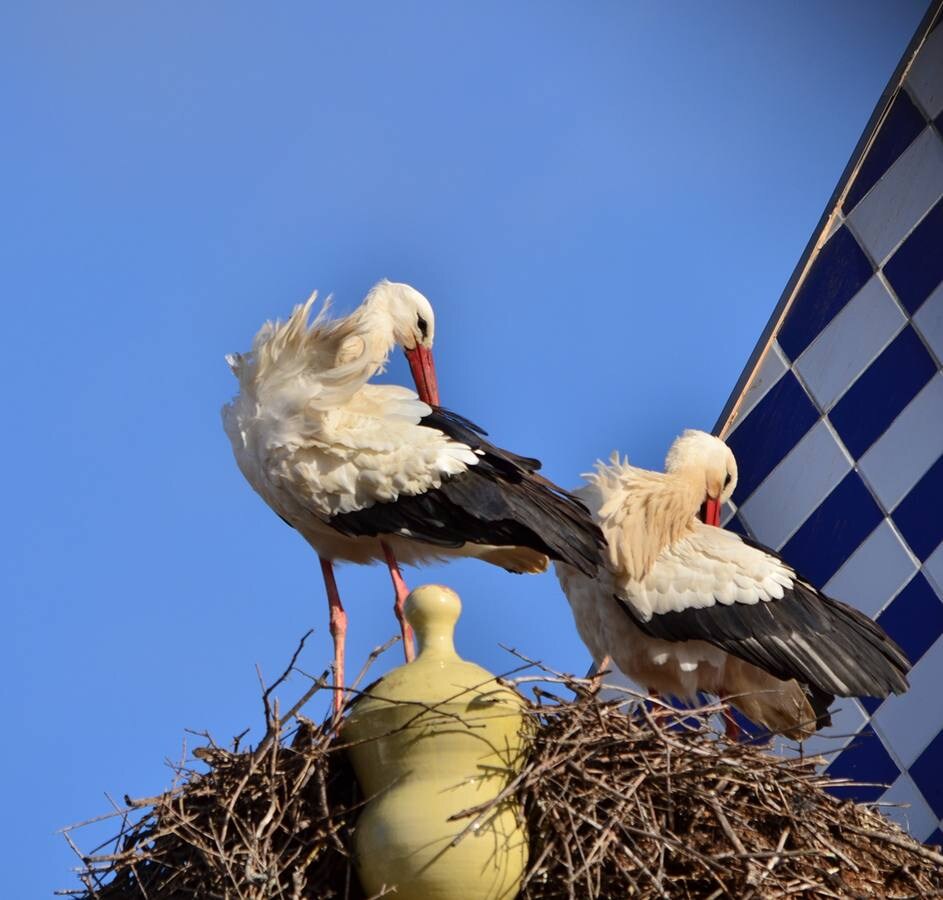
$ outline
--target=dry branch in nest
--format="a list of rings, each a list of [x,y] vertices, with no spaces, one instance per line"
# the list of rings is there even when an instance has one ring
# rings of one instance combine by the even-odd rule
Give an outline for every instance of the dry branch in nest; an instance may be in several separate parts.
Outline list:
[[[533,754],[521,785],[533,838],[531,865],[522,895],[533,900],[598,897],[757,898],[793,896],[852,897],[926,897],[943,894],[943,855],[920,845],[873,809],[834,797],[824,789],[837,782],[816,773],[815,761],[781,758],[756,745],[726,743],[710,728],[710,715],[719,709],[710,706],[681,717],[663,707],[654,713],[641,704],[635,717],[623,716],[613,704],[599,704],[584,682],[564,681],[578,695],[571,701],[537,692],[542,702],[536,713],[540,722]]]
[[[533,689],[534,742],[528,762],[511,787],[523,804],[531,839],[531,860],[520,897],[524,900],[603,898],[931,897],[943,895],[943,855],[916,842],[871,808],[836,799],[824,790],[832,781],[818,774],[812,761],[779,758],[752,744],[729,745],[709,728],[714,706],[682,714],[641,706],[633,717],[598,699],[597,682],[544,671],[516,681]],[[351,833],[362,799],[331,721],[315,724],[300,715],[301,706],[327,682],[319,678],[287,714],[281,716],[270,695],[293,668],[263,694],[267,732],[254,750],[209,745],[195,752],[210,770],[178,769],[176,785],[159,797],[130,802],[119,813],[122,828],[107,852],[80,853],[82,889],[62,893],[104,900],[210,898],[333,898],[363,900],[350,857]],[[466,810],[466,825],[489,810]]]

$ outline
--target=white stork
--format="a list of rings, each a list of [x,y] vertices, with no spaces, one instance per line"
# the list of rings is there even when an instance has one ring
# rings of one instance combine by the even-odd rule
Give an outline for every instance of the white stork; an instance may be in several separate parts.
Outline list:
[[[266,323],[256,336],[251,352],[226,357],[239,382],[240,392],[222,411],[224,425],[243,475],[274,511],[305,538],[319,556],[330,608],[330,629],[334,643],[335,709],[339,708],[344,680],[344,638],[348,621],[334,579],[333,561],[364,563],[385,560],[397,594],[394,609],[401,628],[407,661],[412,658],[412,637],[401,613],[407,590],[396,562],[421,563],[457,556],[476,557],[514,572],[542,572],[552,557],[591,577],[604,562],[604,539],[583,505],[537,473],[540,461],[511,454],[490,444],[479,427],[440,407],[432,354],[435,320],[428,299],[409,285],[380,281],[353,314],[338,320],[327,320],[325,305],[310,326],[307,320],[316,295],[295,308],[287,322]],[[420,395],[405,387],[369,384],[396,345],[403,347]]]
[[[733,494],[738,470],[731,450],[718,437],[689,429],[671,445],[663,473],[636,468],[614,453],[609,464],[600,462],[575,494],[589,506],[607,539],[609,567],[594,580],[565,563],[556,563],[558,577],[569,600],[580,635],[598,666],[609,656],[624,674],[654,692],[692,701],[700,691],[726,698],[751,720],[770,730],[800,739],[829,723],[828,708],[835,696],[885,696],[906,691],[909,663],[903,652],[878,625],[855,609],[827,597],[802,578],[776,552],[719,526],[719,506]]]

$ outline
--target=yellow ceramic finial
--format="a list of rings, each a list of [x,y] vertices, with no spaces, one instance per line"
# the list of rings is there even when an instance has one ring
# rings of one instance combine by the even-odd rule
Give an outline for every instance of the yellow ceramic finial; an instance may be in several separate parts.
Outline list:
[[[354,833],[355,863],[365,894],[375,896],[394,887],[399,900],[514,900],[527,863],[528,839],[522,823],[523,814],[512,797],[497,801],[523,764],[527,744],[522,698],[479,666],[457,656],[452,640],[462,604],[455,592],[438,584],[417,587],[405,601],[404,614],[419,638],[420,651],[415,661],[392,670],[356,701],[342,731],[366,802]],[[493,798],[495,806],[479,821],[465,811],[485,805]]]
[[[450,657],[455,655],[454,638],[455,625],[461,613],[461,602],[457,594],[447,587],[432,584],[419,587],[410,593],[405,602],[404,611],[406,619],[415,632],[419,643],[419,655],[430,657]]]

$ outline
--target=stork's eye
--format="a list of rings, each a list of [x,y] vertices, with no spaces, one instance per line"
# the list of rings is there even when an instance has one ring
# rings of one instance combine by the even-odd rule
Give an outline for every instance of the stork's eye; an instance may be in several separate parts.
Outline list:
[[[732,475],[729,473],[727,473],[724,485],[725,490],[729,485],[732,479]]]
[[[417,323],[418,328],[423,338],[427,338],[428,325],[426,321],[422,316],[418,316]]]

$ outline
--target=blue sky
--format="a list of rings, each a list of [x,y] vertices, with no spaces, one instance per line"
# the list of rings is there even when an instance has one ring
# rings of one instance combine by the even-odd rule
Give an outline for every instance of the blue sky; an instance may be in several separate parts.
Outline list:
[[[437,309],[437,358],[443,402],[487,427],[498,444],[543,458],[548,475],[566,485],[615,447],[654,467],[680,428],[712,427],[923,10],[923,2],[387,4],[383,5],[35,3],[0,12],[0,101],[8,122],[0,149],[5,214],[0,221],[6,343],[2,593],[6,612],[5,819],[6,895],[20,898],[73,886],[71,853],[54,829],[107,810],[105,792],[146,796],[167,784],[187,729],[209,729],[221,742],[261,719],[255,665],[274,678],[307,628],[316,628],[300,664],[318,673],[331,658],[324,594],[315,554],[262,504],[236,470],[218,412],[236,386],[222,356],[248,347],[257,326],[319,289],[350,310],[380,276],[412,282]],[[459,651],[498,672],[511,666],[504,643],[561,669],[583,671],[587,660],[554,577],[516,578],[477,562],[406,572],[409,583],[444,580],[464,596]],[[351,617],[347,656],[353,669],[394,630],[389,582],[383,569],[342,568],[338,580]],[[396,358],[389,378],[407,381],[406,366]]]

